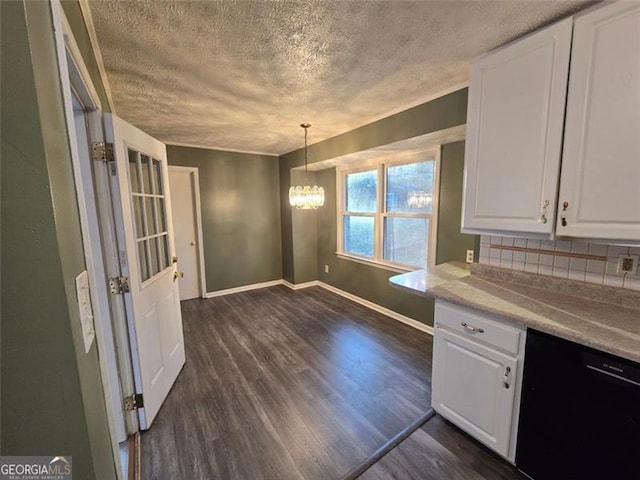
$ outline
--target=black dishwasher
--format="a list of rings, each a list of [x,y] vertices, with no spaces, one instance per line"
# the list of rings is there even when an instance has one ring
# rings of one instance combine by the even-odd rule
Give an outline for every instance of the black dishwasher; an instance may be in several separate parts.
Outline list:
[[[640,365],[624,359],[529,329],[527,336],[516,460],[517,468],[535,480],[601,479],[614,480],[640,479]]]

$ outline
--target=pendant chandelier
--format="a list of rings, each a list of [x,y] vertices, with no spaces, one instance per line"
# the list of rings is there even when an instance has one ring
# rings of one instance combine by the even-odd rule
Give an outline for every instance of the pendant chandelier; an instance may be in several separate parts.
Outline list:
[[[324,205],[324,187],[319,187],[315,185],[313,187],[308,185],[301,186],[292,186],[289,190],[289,201],[291,206],[301,210],[316,209]],[[305,145],[304,149],[305,169],[305,183],[307,183],[308,172],[307,139],[308,129],[311,125],[308,123],[302,123],[300,126],[305,130]]]
[[[424,191],[410,191],[407,196],[407,202],[409,207],[416,208],[424,208],[428,206],[432,203],[432,195]]]

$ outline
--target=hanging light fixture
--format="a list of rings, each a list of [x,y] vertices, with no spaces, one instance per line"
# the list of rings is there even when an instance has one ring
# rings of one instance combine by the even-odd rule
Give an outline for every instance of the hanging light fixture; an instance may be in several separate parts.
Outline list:
[[[302,186],[292,186],[289,190],[289,201],[291,206],[302,210],[313,209],[317,209],[323,205],[325,196],[323,187],[319,187],[315,185],[312,187],[308,185]],[[305,169],[305,182],[307,182],[308,172],[307,139],[308,129],[311,125],[308,123],[302,123],[300,126],[305,130],[305,145],[304,149]]]

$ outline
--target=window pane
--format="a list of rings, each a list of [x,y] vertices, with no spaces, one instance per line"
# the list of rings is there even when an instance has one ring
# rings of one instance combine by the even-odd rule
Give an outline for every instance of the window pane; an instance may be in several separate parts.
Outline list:
[[[348,215],[344,217],[344,252],[373,257],[374,253],[374,217],[364,217]]]
[[[129,168],[131,188],[131,192],[136,193],[141,193],[137,165],[138,167],[137,159],[138,155],[136,151],[128,149],[129,163]]]
[[[151,192],[150,179],[151,170],[149,164],[151,159],[145,155],[141,155],[142,178],[143,182],[144,188],[143,192],[149,194],[153,192]]]
[[[384,231],[384,249],[383,258],[388,261],[422,268],[426,268],[426,260],[428,239],[429,219],[423,218],[410,218],[388,217],[385,220]]]
[[[377,173],[377,169],[372,171],[360,172],[346,175],[346,210],[349,212],[370,212],[372,213],[376,211]]]
[[[150,273],[151,273],[150,277],[154,275],[159,272],[158,250],[157,245],[157,238],[153,238],[149,240],[149,244],[151,257]]]
[[[156,198],[156,204],[158,215],[159,224],[160,232],[164,232],[167,231],[166,222],[166,213],[164,207],[165,198]]]
[[[146,252],[145,246],[147,242],[145,241],[139,241],[138,244],[138,255],[140,270],[140,274],[142,283],[150,277],[148,267]]]
[[[152,167],[151,171],[152,179],[152,189],[153,193],[158,195],[163,194],[160,182],[161,172],[160,168],[161,168],[160,160],[152,159]]]
[[[163,235],[158,238],[159,246],[160,268],[161,272],[165,268],[169,266],[168,247],[168,235]]]
[[[431,203],[433,192],[434,160],[421,162],[387,167],[387,174],[386,211],[393,213],[397,212],[414,213],[431,213],[432,210]]]
[[[153,198],[144,197],[144,202],[145,206],[147,223],[148,229],[148,235],[153,235],[157,233],[156,224],[156,214],[155,214]]]
[[[143,197],[136,196],[132,196],[132,200],[134,209],[134,220],[136,228],[136,232],[137,238],[145,237],[146,235],[143,218],[144,217],[143,204]]]

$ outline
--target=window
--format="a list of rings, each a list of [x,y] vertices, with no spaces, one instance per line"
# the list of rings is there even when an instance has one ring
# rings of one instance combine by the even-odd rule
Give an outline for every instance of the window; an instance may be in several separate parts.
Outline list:
[[[425,268],[434,254],[435,224],[435,210],[437,203],[437,187],[436,178],[438,169],[439,149],[435,151],[421,152],[399,160],[385,158],[358,169],[338,169],[338,179],[340,200],[338,210],[338,254],[351,258],[404,269]]]
[[[165,204],[164,186],[162,181],[161,162],[156,159],[129,148],[129,170],[134,221],[136,230],[136,240],[138,251],[140,280],[144,282],[170,266],[169,257],[168,234]]]

